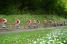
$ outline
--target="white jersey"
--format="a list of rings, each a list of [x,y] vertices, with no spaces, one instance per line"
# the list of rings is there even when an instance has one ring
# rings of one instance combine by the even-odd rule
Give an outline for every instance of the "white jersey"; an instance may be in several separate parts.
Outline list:
[[[3,19],[3,22],[6,23],[8,21],[5,19]]]
[[[7,23],[7,20],[3,18],[3,26],[2,24],[3,28],[6,28],[6,24],[4,23]]]

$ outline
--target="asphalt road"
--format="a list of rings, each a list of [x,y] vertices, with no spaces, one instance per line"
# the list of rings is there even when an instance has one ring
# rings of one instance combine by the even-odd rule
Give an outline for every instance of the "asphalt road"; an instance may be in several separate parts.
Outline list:
[[[35,31],[47,29],[62,29],[66,27],[67,27],[67,26],[61,26],[57,27],[47,27],[43,28],[31,29],[17,29],[11,30],[7,30],[3,29],[5,30],[0,30],[0,34],[12,33],[22,32],[26,32]]]

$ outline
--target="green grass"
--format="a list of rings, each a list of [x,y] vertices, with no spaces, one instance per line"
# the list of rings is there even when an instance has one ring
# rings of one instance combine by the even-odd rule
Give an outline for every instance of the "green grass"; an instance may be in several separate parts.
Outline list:
[[[64,28],[52,28],[48,29],[44,28],[40,28],[43,30],[34,31],[26,32],[15,32],[17,33],[13,32],[15,33],[9,32],[11,33],[0,34],[0,44],[51,44],[49,43],[54,44],[67,44],[67,27],[62,27]]]

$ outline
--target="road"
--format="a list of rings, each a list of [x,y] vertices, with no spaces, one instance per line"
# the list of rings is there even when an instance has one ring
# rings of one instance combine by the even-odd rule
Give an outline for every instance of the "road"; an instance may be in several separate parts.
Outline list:
[[[0,30],[0,34],[12,33],[22,32],[26,32],[35,31],[47,29],[62,29],[66,27],[67,29],[67,26],[61,26],[57,27],[48,27],[35,29],[20,29],[8,30]]]

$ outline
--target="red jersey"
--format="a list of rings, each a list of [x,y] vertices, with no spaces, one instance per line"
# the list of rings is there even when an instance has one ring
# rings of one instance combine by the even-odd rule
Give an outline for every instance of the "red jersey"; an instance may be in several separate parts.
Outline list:
[[[3,22],[3,18],[0,18],[0,23]]]
[[[16,21],[16,24],[20,24],[20,20],[18,18]]]

